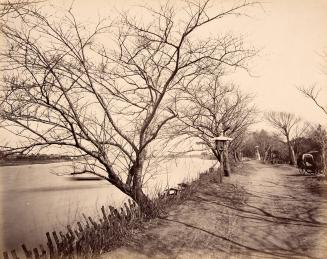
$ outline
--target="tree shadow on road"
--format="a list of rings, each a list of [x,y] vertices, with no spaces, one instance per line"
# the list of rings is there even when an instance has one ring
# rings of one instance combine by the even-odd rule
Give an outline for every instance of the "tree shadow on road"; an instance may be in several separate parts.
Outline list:
[[[129,248],[132,252],[150,257],[176,258],[180,256],[184,258],[229,258],[234,254],[241,258],[255,257],[262,258],[325,258],[313,252],[318,241],[320,231],[327,229],[327,220],[319,214],[321,206],[327,201],[316,194],[310,193],[304,184],[303,178],[287,176],[293,171],[288,166],[278,167],[272,167],[276,170],[282,170],[280,175],[276,178],[261,178],[268,166],[263,164],[253,164],[249,163],[221,185],[205,183],[192,197],[183,204],[171,210],[167,217],[158,219],[148,225],[132,243]],[[254,174],[258,174],[261,183],[253,182],[252,178],[247,182],[248,176]]]

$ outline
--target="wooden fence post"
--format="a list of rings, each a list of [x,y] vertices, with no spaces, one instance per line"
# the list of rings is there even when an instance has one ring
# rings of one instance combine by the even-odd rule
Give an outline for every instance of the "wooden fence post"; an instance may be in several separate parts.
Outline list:
[[[65,257],[73,258],[76,256],[84,254],[87,255],[96,251],[101,251],[104,247],[108,247],[115,236],[122,237],[126,234],[127,223],[134,219],[139,219],[140,215],[140,210],[136,202],[128,198],[128,203],[124,202],[122,207],[118,209],[111,206],[109,206],[110,213],[106,211],[104,206],[101,207],[102,217],[97,219],[83,215],[85,222],[82,223],[78,221],[74,229],[71,225],[67,225],[65,231],[58,231],[46,232],[47,241],[45,248],[42,244],[30,250],[23,243],[22,248],[26,259],[39,259],[44,258],[55,259]],[[15,250],[13,250],[9,253],[7,252],[3,252],[4,259],[19,259]]]
[[[9,259],[9,256],[7,252],[3,252],[3,255],[4,259]]]
[[[57,248],[58,257],[59,255],[60,257],[60,255],[62,252],[62,246],[57,235],[56,231],[53,231],[52,234],[54,238]]]
[[[27,259],[28,258],[32,258],[32,252],[29,250],[27,248],[24,243],[22,246],[22,248]]]
[[[41,257],[40,255],[40,257],[45,259],[46,257],[47,259],[47,254],[45,249],[44,248],[42,244],[40,244]]]
[[[35,259],[39,259],[40,257],[39,252],[38,254],[38,249],[36,248],[34,248],[33,251],[35,258]]]
[[[109,221],[108,220],[105,210],[104,206],[102,206],[101,209],[102,215],[105,222]]]
[[[13,250],[12,249],[11,254],[13,258],[14,259],[19,259],[19,256],[18,258],[17,254],[15,250]]]

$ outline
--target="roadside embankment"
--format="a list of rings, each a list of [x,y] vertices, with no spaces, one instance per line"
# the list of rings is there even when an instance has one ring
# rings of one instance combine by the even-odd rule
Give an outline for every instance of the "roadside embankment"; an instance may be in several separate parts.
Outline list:
[[[327,252],[326,240],[327,220],[326,208],[327,198],[320,192],[311,192],[308,188],[309,177],[300,175],[296,168],[286,165],[276,165],[262,164],[257,161],[249,161],[242,167],[238,167],[230,178],[224,178],[224,183],[219,185],[209,180],[199,182],[198,189],[183,203],[177,206],[172,206],[167,216],[144,223],[140,229],[121,247],[103,255],[102,258],[226,258],[326,258]]]

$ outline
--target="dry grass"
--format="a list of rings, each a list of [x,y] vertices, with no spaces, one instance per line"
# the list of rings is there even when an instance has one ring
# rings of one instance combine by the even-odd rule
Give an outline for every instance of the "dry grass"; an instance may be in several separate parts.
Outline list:
[[[213,251],[212,249],[221,249],[228,250],[232,248],[228,242],[217,242],[217,236],[232,240],[238,221],[237,210],[229,208],[242,207],[247,196],[243,189],[237,184],[233,184],[228,178],[224,178],[224,184],[217,184],[217,172],[206,172],[200,175],[199,179],[194,181],[184,190],[177,195],[166,197],[162,200],[161,205],[166,214],[161,217],[143,223],[135,235],[131,236],[129,241],[120,248],[111,253],[106,254],[101,258],[138,258],[138,254],[142,258],[176,258],[176,254],[183,255],[186,253],[183,258],[198,258],[193,252],[200,252],[199,256],[204,251]]]
[[[205,185],[209,183],[218,183],[218,177],[216,172],[205,171],[205,172],[199,174],[198,179],[191,181],[193,182],[188,182],[184,183],[186,187],[177,189],[175,190],[179,190],[173,195],[166,195],[168,194],[163,195],[162,193],[158,193],[157,198],[153,199],[154,204],[157,211],[157,215],[162,216],[167,214],[167,210],[169,210],[173,207],[175,207],[181,204],[192,197],[196,193]]]
[[[323,195],[327,196],[327,181],[326,177],[308,176],[305,180],[305,185],[307,189],[310,193],[315,194],[320,196]]]

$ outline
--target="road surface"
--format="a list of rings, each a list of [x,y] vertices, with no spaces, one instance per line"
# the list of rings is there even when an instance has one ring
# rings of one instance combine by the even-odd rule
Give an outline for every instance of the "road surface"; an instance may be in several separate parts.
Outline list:
[[[210,182],[202,184],[198,193],[184,204],[172,209],[167,217],[149,222],[126,246],[105,254],[102,258],[327,258],[327,201],[326,194],[317,188],[320,183],[309,176],[300,176],[296,169],[286,165],[265,165],[255,161],[248,162],[220,186]]]

